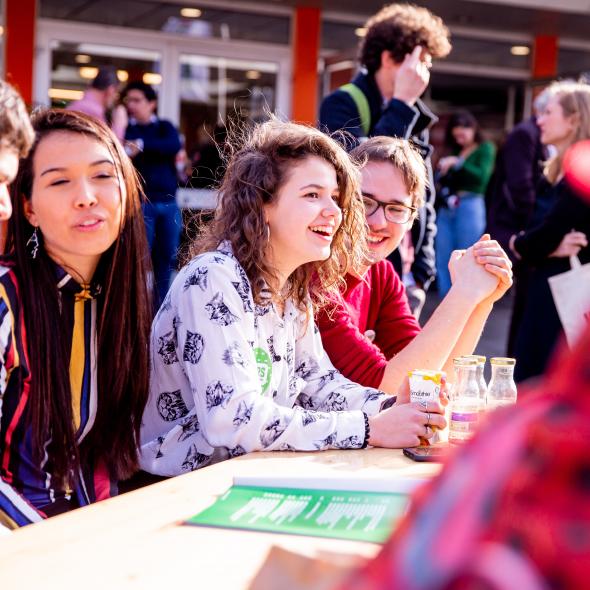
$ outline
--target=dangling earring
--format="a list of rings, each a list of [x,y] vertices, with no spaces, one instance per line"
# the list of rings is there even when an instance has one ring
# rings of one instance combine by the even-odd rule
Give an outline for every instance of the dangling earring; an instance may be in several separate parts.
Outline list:
[[[271,236],[270,231],[270,227],[268,223],[265,223],[266,238],[267,242],[270,242],[270,238]]]
[[[34,226],[34,230],[26,244],[26,246],[32,259],[36,259],[38,253],[39,245],[38,227]]]

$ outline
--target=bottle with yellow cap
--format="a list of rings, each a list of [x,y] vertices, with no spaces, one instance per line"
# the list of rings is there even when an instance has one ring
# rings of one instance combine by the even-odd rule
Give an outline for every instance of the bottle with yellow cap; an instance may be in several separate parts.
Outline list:
[[[478,362],[476,374],[479,388],[480,410],[481,412],[485,412],[486,408],[486,402],[488,386],[487,386],[484,375],[485,364],[487,359],[485,355],[465,355],[459,358],[475,360]]]
[[[451,412],[449,428],[449,443],[458,444],[465,442],[471,438],[475,432],[479,423],[480,411],[480,389],[477,376],[478,360],[459,357],[453,360],[455,375],[455,384],[452,390],[451,401]]]
[[[488,410],[492,410],[502,406],[510,405],[516,403],[517,397],[517,390],[514,378],[515,359],[504,357],[492,357],[490,361],[492,372],[491,379],[488,387],[487,402],[487,406]]]

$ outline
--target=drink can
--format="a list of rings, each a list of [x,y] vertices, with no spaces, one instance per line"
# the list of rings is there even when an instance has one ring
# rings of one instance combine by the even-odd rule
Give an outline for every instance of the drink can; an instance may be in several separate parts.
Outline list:
[[[408,373],[409,378],[410,398],[410,402],[439,402],[441,388],[446,378],[446,374],[444,371],[424,370],[413,370]]]

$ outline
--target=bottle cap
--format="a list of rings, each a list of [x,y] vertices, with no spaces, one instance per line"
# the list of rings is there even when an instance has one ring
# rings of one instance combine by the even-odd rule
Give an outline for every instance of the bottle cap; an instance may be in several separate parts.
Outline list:
[[[478,360],[474,358],[462,357],[457,357],[453,359],[453,363],[455,367],[459,366],[464,367],[469,367],[476,366],[480,365]]]
[[[485,364],[487,357],[483,355],[462,355],[462,356],[458,358],[470,359],[474,359],[480,364]]]
[[[492,365],[508,366],[514,366],[516,363],[516,359],[507,357],[493,357],[489,360]]]

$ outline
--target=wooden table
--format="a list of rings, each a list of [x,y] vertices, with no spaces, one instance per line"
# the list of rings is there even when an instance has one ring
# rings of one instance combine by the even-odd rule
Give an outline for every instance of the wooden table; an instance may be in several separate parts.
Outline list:
[[[186,519],[208,506],[233,483],[233,476],[268,475],[303,475],[307,477],[344,474],[350,477],[374,477],[392,474],[401,478],[428,477],[438,472],[439,465],[412,462],[399,451],[379,449],[357,451],[330,451],[314,453],[255,453],[227,461],[80,509],[19,530],[8,536],[0,538],[0,589],[13,590],[47,588],[98,588],[102,590],[118,588],[214,588],[218,590],[247,588],[273,545],[312,556],[317,550],[371,556],[379,550],[375,544],[264,533],[185,526],[178,526]]]

